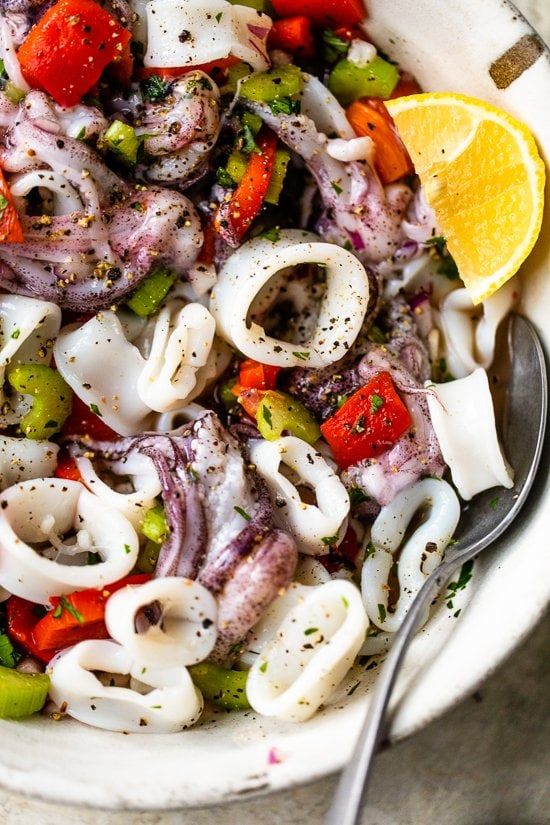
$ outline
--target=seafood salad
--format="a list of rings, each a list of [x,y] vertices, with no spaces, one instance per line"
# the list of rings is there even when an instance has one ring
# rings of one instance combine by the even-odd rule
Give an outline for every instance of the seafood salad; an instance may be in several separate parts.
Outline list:
[[[40,711],[116,732],[176,733],[200,721],[204,707],[253,711],[289,722],[305,721],[328,701],[359,657],[383,657],[418,590],[452,541],[464,503],[490,487],[513,487],[513,474],[499,443],[488,372],[493,362],[498,328],[521,297],[517,272],[538,238],[543,208],[544,168],[533,137],[522,123],[483,101],[450,93],[422,93],[414,77],[373,44],[363,0],[1,0],[0,40],[0,718],[23,718]]]

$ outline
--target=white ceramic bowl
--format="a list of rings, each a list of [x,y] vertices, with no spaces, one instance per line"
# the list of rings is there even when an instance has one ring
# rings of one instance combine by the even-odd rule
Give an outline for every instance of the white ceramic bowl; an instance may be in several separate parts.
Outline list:
[[[217,716],[200,727],[174,736],[126,735],[103,732],[69,721],[57,723],[38,717],[24,723],[0,722],[0,785],[50,800],[115,809],[148,808],[164,809],[216,803],[312,780],[340,768],[349,754],[365,708],[369,683],[377,671],[353,673],[337,698],[310,722],[295,726],[276,723],[250,714]],[[458,619],[444,606],[414,642],[395,697],[392,737],[403,738],[454,704],[486,677],[513,649],[532,628],[550,599],[550,554],[546,543],[550,530],[550,489],[546,454],[536,488],[509,540],[507,549],[496,556],[489,553],[478,562],[474,579],[462,595],[462,612]],[[415,73],[425,90],[449,90],[475,95],[509,110],[532,127],[547,161],[550,157],[550,59],[528,25],[506,0],[445,0],[368,0],[370,14],[368,28],[379,45]],[[550,227],[550,208],[540,242],[525,268],[524,310],[535,322],[550,353]],[[519,43],[513,51],[490,72],[490,67],[509,49]],[[269,765],[269,754],[275,748],[281,763]],[[510,79],[515,73],[520,75],[506,88],[496,88]],[[362,682],[350,697],[345,694],[362,677]]]

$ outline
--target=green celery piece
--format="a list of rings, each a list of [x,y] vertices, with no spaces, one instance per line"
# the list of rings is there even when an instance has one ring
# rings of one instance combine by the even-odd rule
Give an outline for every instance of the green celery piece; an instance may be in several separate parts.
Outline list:
[[[229,0],[229,2],[235,5],[240,5],[248,7],[254,9],[258,11],[265,12],[265,0]]]
[[[8,381],[12,388],[21,394],[31,396],[33,400],[31,410],[20,420],[20,428],[27,438],[35,440],[48,439],[60,430],[72,410],[72,391],[58,372],[51,368],[41,364],[25,364],[16,366],[9,370],[7,377]]]
[[[227,79],[222,91],[225,93],[230,93],[235,94],[239,80],[252,74],[253,70],[249,64],[242,61],[230,67],[227,71]]]
[[[247,157],[241,152],[235,151],[231,153],[228,159],[226,169],[231,178],[235,183],[239,183],[244,176],[248,163]]]
[[[147,317],[155,313],[178,277],[164,267],[160,267],[153,271],[139,286],[127,302],[127,306],[140,317]]]
[[[152,574],[155,570],[158,560],[161,545],[150,540],[148,540],[144,547],[141,548],[138,557],[136,564],[137,570],[141,573],[145,573]]]
[[[228,710],[242,710],[250,707],[246,694],[247,672],[226,669],[214,664],[204,662],[189,667],[189,672],[193,681],[205,698]]]
[[[293,97],[301,92],[303,85],[301,70],[293,64],[287,64],[262,73],[254,73],[242,81],[240,88],[240,96],[246,99],[263,103],[270,103],[280,98]]]
[[[157,544],[162,544],[169,532],[169,529],[163,505],[159,504],[148,510],[145,515],[141,527],[141,531],[145,537]]]
[[[255,137],[260,130],[263,124],[262,119],[257,115],[253,113],[249,112],[245,112],[242,116],[241,120],[244,126],[248,126]]]
[[[258,407],[256,415],[258,429],[263,438],[269,441],[273,441],[280,437],[285,430],[313,445],[320,437],[320,428],[314,416],[300,403],[285,393],[277,391],[267,391],[263,397]]]
[[[27,717],[41,710],[46,701],[50,685],[50,678],[44,674],[31,674],[23,673],[4,667],[0,667],[0,718],[9,718],[13,719]]]
[[[3,91],[9,101],[15,105],[18,105],[26,96],[26,92],[17,87],[13,82],[9,81],[4,85]]]
[[[104,134],[102,140],[103,144],[110,150],[127,163],[132,164],[136,164],[140,141],[134,130],[131,126],[120,121],[114,120]]]
[[[328,87],[342,105],[346,106],[362,97],[373,97],[385,99],[389,98],[398,83],[399,73],[397,67],[377,55],[370,63],[363,66],[353,63],[346,59],[339,61],[330,73]]]
[[[269,203],[274,205],[278,204],[283,187],[289,161],[290,161],[290,153],[285,149],[276,151],[274,167],[266,194],[264,200]]]

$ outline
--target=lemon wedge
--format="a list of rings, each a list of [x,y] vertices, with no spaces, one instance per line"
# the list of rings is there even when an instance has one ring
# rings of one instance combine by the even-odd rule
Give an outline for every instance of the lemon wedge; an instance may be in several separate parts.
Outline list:
[[[473,301],[477,304],[485,300],[516,273],[532,249],[540,232],[544,205],[545,167],[532,134],[526,126],[500,109],[474,98],[448,93],[431,93],[408,96],[385,102],[401,137],[410,154],[425,191],[427,200],[435,212],[439,226]]]

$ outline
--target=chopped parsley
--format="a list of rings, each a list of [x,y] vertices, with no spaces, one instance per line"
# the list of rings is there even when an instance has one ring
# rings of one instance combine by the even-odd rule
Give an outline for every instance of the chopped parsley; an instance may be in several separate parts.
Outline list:
[[[338,409],[339,409],[346,403],[350,396],[346,395],[337,395],[336,400],[336,404]]]
[[[299,101],[295,101],[288,97],[284,97],[282,98],[276,99],[268,104],[273,114],[284,114],[288,115],[295,114],[299,114],[301,106]]]
[[[65,596],[61,596],[59,604],[56,607],[52,615],[54,619],[60,618],[65,610],[78,622],[83,625],[84,621],[84,616],[72,604]]]
[[[452,599],[456,596],[459,591],[464,590],[469,581],[471,580],[474,561],[471,560],[463,564],[457,581],[450,582],[448,585],[448,593],[445,598],[447,599],[447,607],[452,610],[454,606]]]
[[[0,215],[4,212],[7,207],[8,207],[9,203],[8,199],[3,195],[0,194]]]
[[[126,554],[130,554],[131,553],[131,549],[130,545],[126,544],[124,544],[124,550]]]
[[[309,627],[311,628],[307,628],[304,632],[304,635],[308,636],[313,634],[320,631],[319,630],[319,629],[315,627]]]
[[[102,413],[100,411],[98,406],[94,403],[92,403],[91,405],[90,403],[90,408],[91,412],[100,417],[102,417]]]
[[[377,412],[381,409],[385,402],[381,396],[377,394],[372,394],[370,397],[370,411],[372,415]]]
[[[386,618],[387,614],[387,613],[386,609],[384,605],[379,603],[377,606],[378,608],[378,614],[380,622],[384,622]]]
[[[373,324],[370,328],[367,334],[368,340],[374,343],[382,344],[387,343],[388,339],[387,335],[386,335],[378,325]]]
[[[215,15],[216,22],[220,22],[223,16],[223,12],[220,12]]]
[[[266,404],[262,404],[262,416],[270,428],[273,428],[272,416],[271,412]]]
[[[146,79],[142,84],[142,88],[143,96],[148,100],[152,102],[162,101],[167,95],[170,84],[164,80],[160,75],[153,75]]]
[[[310,353],[308,352],[303,352],[295,351],[291,353],[297,358],[302,361],[307,361],[310,357]]]
[[[240,149],[246,154],[256,153],[261,155],[261,151],[256,142],[254,134],[249,124],[245,123],[239,134],[239,139]]]
[[[446,239],[442,236],[435,236],[426,242],[426,246],[431,248],[433,256],[438,259],[439,265],[437,269],[437,273],[446,277],[450,280],[456,280],[460,277],[457,265],[447,249]]]
[[[366,546],[365,558],[373,557],[376,553],[376,547],[372,541],[371,542],[370,540]]]
[[[234,506],[234,510],[247,522],[251,521],[251,516],[242,508],[238,506]]]
[[[497,509],[499,502],[499,498],[500,497],[496,496],[489,502],[489,507],[492,509]]]
[[[12,340],[13,339],[16,340],[20,337],[21,331],[20,333],[20,329],[15,329],[11,335]]]
[[[321,537],[321,541],[323,545],[328,546],[335,545],[338,540],[339,536],[340,535],[336,534],[332,536]]]
[[[75,137],[76,140],[80,140],[81,141],[85,138],[86,134],[86,129],[83,125]]]
[[[349,49],[349,42],[346,40],[340,37],[332,30],[324,30],[322,37],[324,49],[323,50],[323,56],[326,62],[330,63],[334,63],[343,56],[346,55]]]
[[[331,186],[336,193],[338,195],[342,194],[343,190],[341,186],[339,185],[337,181],[331,181]]]
[[[264,661],[260,666],[259,668],[260,672],[264,673],[267,671],[268,663],[267,661]]]
[[[216,172],[216,182],[220,185],[226,188],[233,187],[235,183],[233,179],[229,173],[224,167],[219,167]]]
[[[349,607],[349,601],[346,596],[341,596],[341,599],[344,606],[347,610]]]
[[[349,495],[350,501],[352,505],[357,505],[364,502],[370,498],[358,487],[352,487],[349,491]]]

